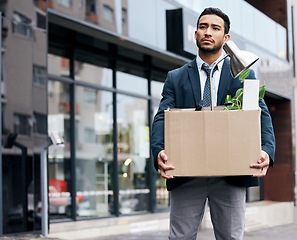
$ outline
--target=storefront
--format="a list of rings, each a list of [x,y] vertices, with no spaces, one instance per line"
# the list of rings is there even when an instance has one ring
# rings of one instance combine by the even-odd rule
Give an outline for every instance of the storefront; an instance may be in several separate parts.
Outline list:
[[[162,88],[168,71],[183,65],[196,55],[196,47],[192,40],[197,14],[189,10],[185,11],[183,29],[178,29],[176,23],[166,24],[166,10],[181,11],[180,1],[81,1],[27,1],[18,4],[12,1],[1,1],[0,10],[4,13],[2,25],[2,45],[3,71],[1,75],[2,97],[2,129],[3,143],[2,154],[3,186],[3,225],[4,233],[32,231],[41,229],[41,200],[40,147],[48,140],[48,133],[55,132],[62,136],[64,140],[63,147],[51,145],[48,149],[48,185],[49,217],[50,223],[139,214],[150,212],[167,211],[169,206],[169,194],[166,190],[165,181],[153,167],[153,161],[150,150],[150,127],[160,101]],[[260,79],[268,82],[267,86],[266,101],[272,116],[277,140],[276,164],[278,164],[261,183],[261,187],[248,190],[248,201],[268,200],[281,201],[293,201],[292,148],[291,95],[282,94],[283,89],[278,82],[280,78],[291,84],[289,63],[283,50],[287,48],[285,41],[286,29],[276,26],[282,56],[278,56],[262,46],[254,44],[252,39],[247,40],[238,33],[232,34],[233,39],[241,48],[259,53],[261,59],[254,68]],[[177,35],[168,35],[169,24],[173,33],[179,32],[183,37],[178,40],[178,48],[174,50]],[[238,8],[247,7],[254,14],[255,10],[244,1],[239,1]],[[272,74],[266,73],[279,64],[280,68]],[[275,27],[275,22],[265,19]],[[259,36],[250,33],[248,37]]]
[[[154,51],[115,34],[61,15],[53,11],[49,11],[48,88],[48,125],[49,131],[59,129],[60,134],[65,137],[65,149],[54,146],[49,147],[49,192],[50,214],[52,220],[68,217],[75,219],[142,213],[150,211],[154,212],[158,208],[168,208],[168,193],[165,187],[165,182],[153,168],[150,152],[150,124],[159,104],[163,82],[166,77],[167,71],[184,64],[187,59],[163,52]]]

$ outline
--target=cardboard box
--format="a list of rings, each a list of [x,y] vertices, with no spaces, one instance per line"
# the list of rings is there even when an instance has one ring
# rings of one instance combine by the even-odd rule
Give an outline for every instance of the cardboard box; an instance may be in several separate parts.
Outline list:
[[[165,111],[165,152],[168,156],[168,160],[167,164],[175,166],[174,170],[167,171],[167,175],[180,176],[224,176],[247,175],[252,175],[260,172],[260,169],[254,169],[250,168],[251,164],[256,163],[260,156],[261,148],[261,135],[260,120],[261,110],[251,110],[249,111],[237,110],[194,111],[194,109],[170,109]]]

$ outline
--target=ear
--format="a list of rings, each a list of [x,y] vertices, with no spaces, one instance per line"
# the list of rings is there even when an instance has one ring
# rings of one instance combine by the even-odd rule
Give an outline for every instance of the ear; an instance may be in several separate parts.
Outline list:
[[[197,37],[197,30],[196,30],[194,36],[196,41]]]
[[[224,43],[225,43],[230,39],[230,35],[229,34],[225,34],[224,37]]]

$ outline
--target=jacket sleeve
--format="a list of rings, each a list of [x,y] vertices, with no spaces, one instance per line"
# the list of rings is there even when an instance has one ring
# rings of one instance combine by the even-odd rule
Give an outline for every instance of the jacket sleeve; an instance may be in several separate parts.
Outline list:
[[[269,155],[270,159],[270,167],[273,167],[274,162],[275,150],[275,140],[274,131],[272,123],[272,120],[267,106],[264,100],[259,101],[259,106],[261,109],[261,146],[262,150],[266,152]],[[249,75],[248,78],[253,79],[255,79],[255,76],[254,71],[251,70]]]
[[[155,116],[152,124],[151,145],[154,162],[154,166],[156,170],[158,170],[157,161],[157,157],[158,153],[162,150],[164,150],[164,110],[175,107],[175,93],[172,80],[172,74],[173,73],[169,72],[163,87],[162,96],[157,114]]]
[[[264,100],[263,100],[259,102],[259,106],[261,107],[261,142],[262,150],[266,152],[269,156],[270,158],[270,162],[269,167],[273,167],[274,162],[275,148],[275,139],[273,127],[271,117],[266,104]]]

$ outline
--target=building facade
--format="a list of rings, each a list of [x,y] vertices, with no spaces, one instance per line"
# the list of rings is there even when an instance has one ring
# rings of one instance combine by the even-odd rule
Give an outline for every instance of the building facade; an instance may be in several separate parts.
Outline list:
[[[64,147],[52,145],[48,148],[48,195],[50,223],[67,220],[72,221],[105,217],[112,217],[168,210],[169,198],[164,181],[153,168],[150,146],[150,127],[161,97],[162,88],[168,71],[181,66],[194,58],[197,52],[194,39],[197,17],[204,8],[210,6],[220,7],[231,19],[231,38],[241,50],[251,51],[261,58],[253,67],[261,83],[265,82],[267,91],[265,98],[273,119],[277,145],[275,166],[261,182],[261,187],[248,189],[248,201],[272,200],[292,202],[294,198],[293,165],[294,136],[293,53],[291,6],[287,0],[261,1],[226,0],[222,1],[134,0],[46,0],[4,1],[0,3],[2,18],[2,65],[1,78],[2,100],[2,197],[3,233],[41,230],[41,199],[40,148],[48,139],[48,134],[57,133],[64,138]],[[180,9],[181,17],[172,24],[169,17],[171,10]],[[171,35],[172,29],[179,29],[178,35]]]

